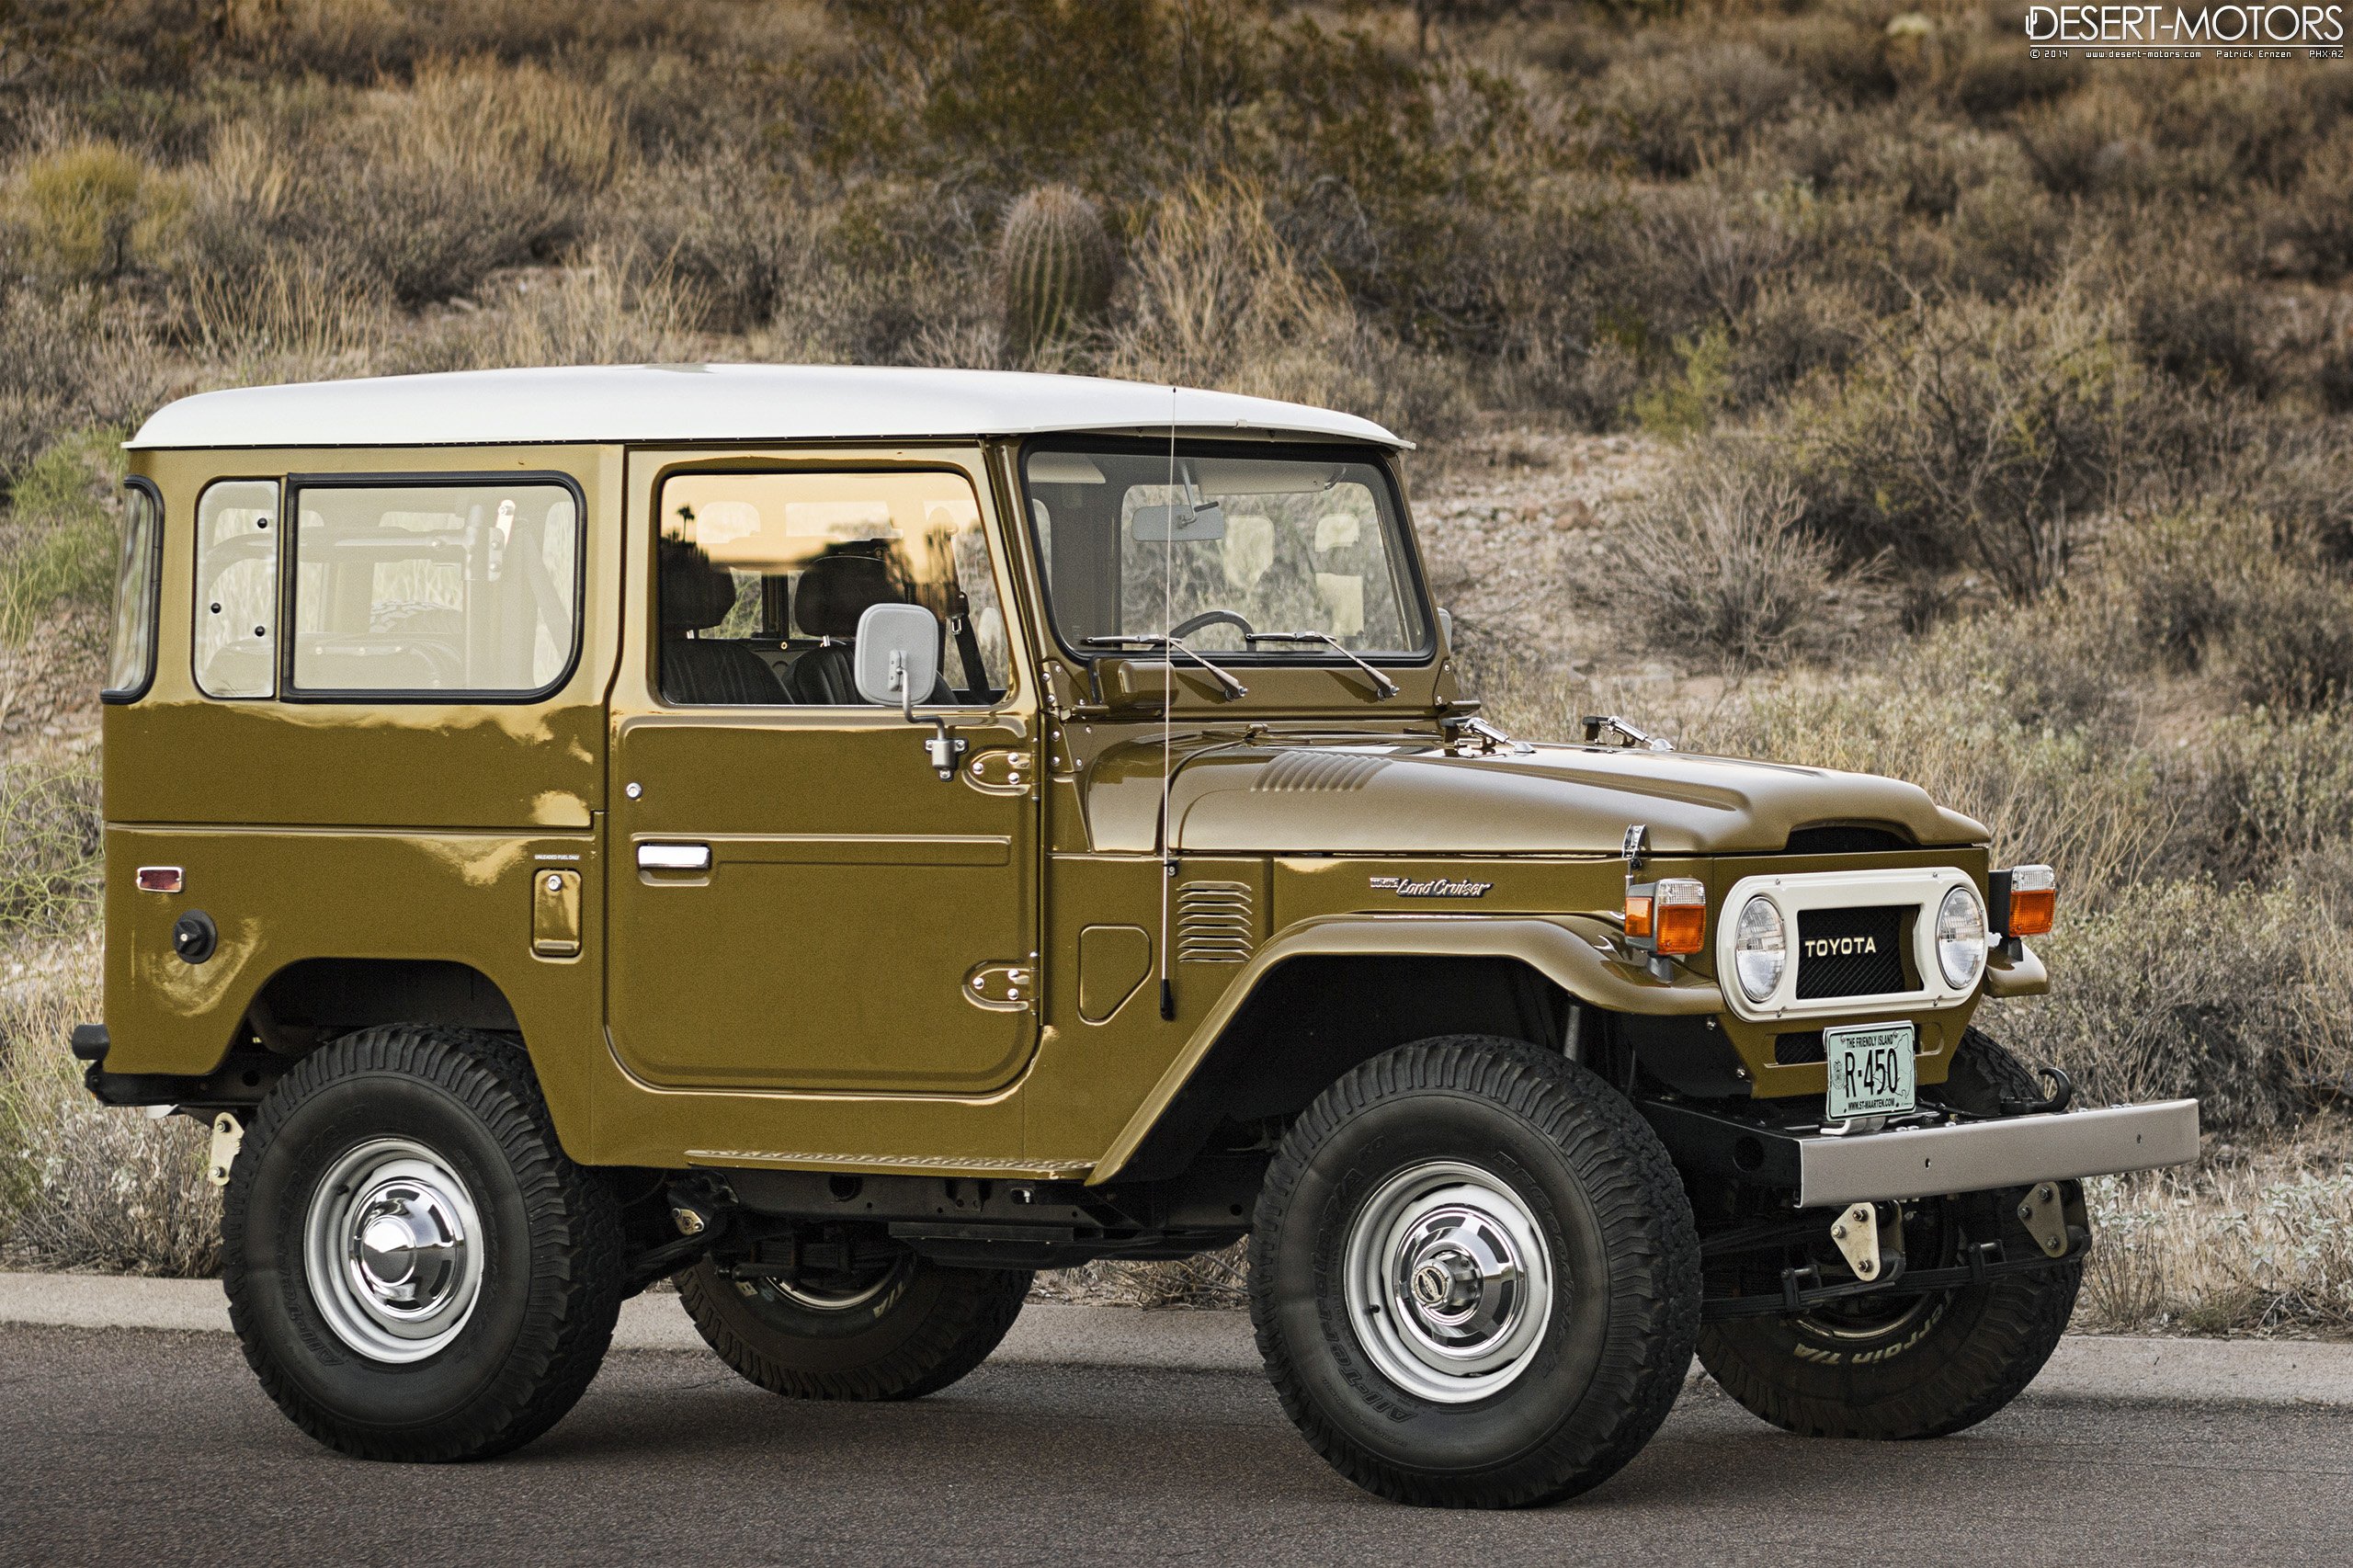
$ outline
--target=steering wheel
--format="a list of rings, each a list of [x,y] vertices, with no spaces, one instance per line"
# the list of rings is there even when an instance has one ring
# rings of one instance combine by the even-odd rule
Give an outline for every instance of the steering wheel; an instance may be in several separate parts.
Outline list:
[[[1169,635],[1173,638],[1181,639],[1212,625],[1224,624],[1236,628],[1247,638],[1255,634],[1255,628],[1240,614],[1228,609],[1217,608],[1202,612],[1187,619],[1171,629]]]

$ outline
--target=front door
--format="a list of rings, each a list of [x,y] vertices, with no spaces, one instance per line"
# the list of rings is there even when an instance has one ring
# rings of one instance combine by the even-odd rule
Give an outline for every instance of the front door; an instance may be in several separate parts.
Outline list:
[[[653,613],[615,695],[610,786],[609,1019],[616,1053],[637,1076],[663,1086],[979,1095],[1016,1078],[1034,1049],[1038,726],[1003,608],[1010,599],[992,540],[985,477],[977,450],[925,459],[632,461],[631,538]],[[941,626],[940,683],[917,698],[919,723],[860,696],[854,673],[858,621],[867,607],[895,601],[932,608]],[[940,714],[962,746],[945,781],[926,751]]]

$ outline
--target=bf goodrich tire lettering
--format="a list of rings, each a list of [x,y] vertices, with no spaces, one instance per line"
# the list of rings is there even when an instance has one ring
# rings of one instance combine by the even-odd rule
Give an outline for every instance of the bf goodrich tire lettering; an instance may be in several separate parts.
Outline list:
[[[558,1146],[526,1058],[512,1042],[465,1031],[398,1026],[368,1029],[324,1046],[287,1073],[262,1104],[235,1165],[224,1211],[225,1284],[233,1328],[266,1391],[292,1420],[323,1443],[357,1457],[413,1461],[476,1459],[509,1450],[552,1426],[587,1388],[608,1345],[620,1298],[622,1242],[617,1207],[606,1180],[574,1165]]]
[[[1596,1486],[1629,1461],[1665,1418],[1688,1365],[1699,1313],[1698,1244],[1687,1199],[1657,1138],[1613,1090],[1581,1066],[1524,1042],[1462,1035],[1401,1047],[1363,1064],[1328,1090],[1291,1127],[1267,1176],[1252,1239],[1252,1310],[1260,1348],[1285,1410],[1325,1460],[1360,1487],[1400,1502],[1511,1507],[1555,1501]],[[1389,1332],[1354,1320],[1402,1311],[1394,1297],[1416,1288],[1426,1313]],[[1457,1390],[1446,1388],[1448,1360],[1416,1337],[1461,1351]],[[1518,1310],[1541,1312],[1531,1324],[1494,1285],[1508,1278],[1522,1287]]]
[[[1721,1321],[1705,1325],[1698,1344],[1701,1362],[1725,1391],[1754,1415],[1793,1432],[1824,1437],[1896,1439],[1939,1437],[1961,1431],[1997,1413],[2026,1388],[2054,1350],[2071,1317],[2082,1278],[2078,1262],[1908,1300],[1898,1290],[1870,1310]],[[2003,1098],[2029,1101],[2040,1096],[2036,1078],[2015,1056],[1972,1028],[1958,1049],[1947,1093],[1962,1108],[1990,1114]],[[1950,1210],[1972,1235],[2005,1237],[2016,1256],[2031,1256],[2032,1242],[2015,1219],[2016,1191],[1969,1195]]]

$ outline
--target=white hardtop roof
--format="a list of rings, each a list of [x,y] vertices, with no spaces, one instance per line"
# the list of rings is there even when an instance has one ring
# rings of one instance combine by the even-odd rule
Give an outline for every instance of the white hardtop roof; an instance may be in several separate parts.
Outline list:
[[[1356,416],[1299,403],[1157,384],[1060,375],[953,369],[688,364],[485,370],[290,384],[212,392],[173,402],[152,415],[127,445],[153,449],[349,447],[949,438],[1059,432],[1166,432],[1172,424],[1195,435],[1223,430],[1408,446],[1382,426]]]

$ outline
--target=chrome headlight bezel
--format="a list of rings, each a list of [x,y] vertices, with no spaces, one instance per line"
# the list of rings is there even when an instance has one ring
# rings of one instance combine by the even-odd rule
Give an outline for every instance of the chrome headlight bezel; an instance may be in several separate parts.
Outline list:
[[[1988,928],[1984,903],[1971,885],[1955,885],[1948,890],[1938,904],[1935,919],[1934,944],[1939,970],[1947,984],[1956,990],[1967,990],[1984,976],[1988,954]]]
[[[1762,1005],[1776,994],[1789,967],[1787,920],[1772,899],[1760,894],[1750,897],[1735,915],[1732,948],[1735,978],[1741,991],[1750,1002]]]

